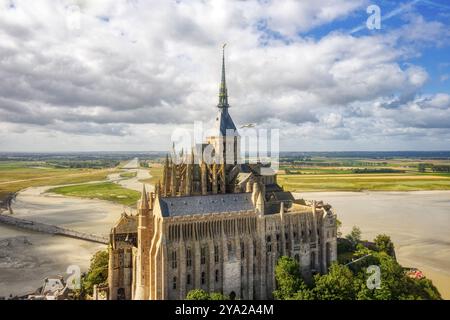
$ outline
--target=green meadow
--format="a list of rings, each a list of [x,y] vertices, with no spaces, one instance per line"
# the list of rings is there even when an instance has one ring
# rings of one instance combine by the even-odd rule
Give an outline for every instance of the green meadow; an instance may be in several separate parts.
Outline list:
[[[126,172],[120,173],[119,177],[120,176],[122,178],[126,178],[128,179],[136,177],[137,173],[138,172],[133,171],[135,172]]]
[[[105,200],[110,201],[128,206],[136,206],[137,201],[140,197],[140,192],[133,190],[125,188],[115,183],[111,182],[103,182],[101,183],[83,184],[79,185],[67,186],[53,188],[47,191],[50,192],[66,196]]]

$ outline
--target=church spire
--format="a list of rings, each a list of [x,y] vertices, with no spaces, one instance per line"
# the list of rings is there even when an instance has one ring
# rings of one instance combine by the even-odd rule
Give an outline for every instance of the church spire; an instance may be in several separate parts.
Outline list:
[[[221,108],[227,108],[229,107],[228,102],[228,97],[226,84],[225,69],[225,59],[224,54],[226,43],[224,43],[222,49],[222,74],[220,87],[219,96],[219,102],[218,107]]]

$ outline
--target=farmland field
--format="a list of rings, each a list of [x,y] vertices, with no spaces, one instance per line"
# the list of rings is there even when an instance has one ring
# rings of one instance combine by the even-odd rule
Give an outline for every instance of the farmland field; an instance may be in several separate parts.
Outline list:
[[[428,190],[450,190],[450,175],[446,176],[398,174],[393,174],[387,175],[383,174],[357,175],[352,174],[320,175],[294,175],[278,175],[278,181],[286,190],[293,191],[361,191],[365,190],[382,191],[405,191]]]
[[[288,157],[281,160],[278,181],[286,190],[293,191],[361,191],[365,190],[382,191],[408,191],[431,190],[450,190],[450,161],[446,159],[420,159],[398,158],[388,159],[342,158],[310,157],[306,158]]]

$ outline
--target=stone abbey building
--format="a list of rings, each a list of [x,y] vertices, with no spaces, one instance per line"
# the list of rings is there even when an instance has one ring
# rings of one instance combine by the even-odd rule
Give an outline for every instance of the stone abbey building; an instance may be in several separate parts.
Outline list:
[[[166,157],[162,181],[157,184],[154,192],[147,193],[144,187],[136,216],[124,214],[112,229],[110,235],[108,289],[108,299],[184,299],[190,290],[200,288],[208,292],[218,292],[242,299],[269,299],[276,288],[274,269],[278,258],[283,255],[293,257],[299,262],[303,276],[307,279],[314,273],[325,273],[332,262],[337,259],[336,217],[330,206],[321,202],[298,200],[278,185],[275,172],[261,163],[240,163],[240,137],[229,113],[224,61],[222,61],[222,76],[215,132],[205,143],[194,147],[191,153],[183,156],[180,162]],[[220,161],[209,164],[202,158],[202,152],[207,148],[211,148]]]

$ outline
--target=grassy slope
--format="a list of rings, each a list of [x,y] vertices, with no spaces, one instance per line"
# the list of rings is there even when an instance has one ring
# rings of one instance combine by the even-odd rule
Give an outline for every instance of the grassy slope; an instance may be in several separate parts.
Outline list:
[[[86,198],[93,198],[110,201],[128,206],[132,206],[136,205],[137,201],[140,197],[140,193],[136,191],[125,188],[115,183],[109,182],[98,183],[90,184],[69,186],[59,187],[48,190],[48,192],[52,192],[66,196],[72,196]]]

